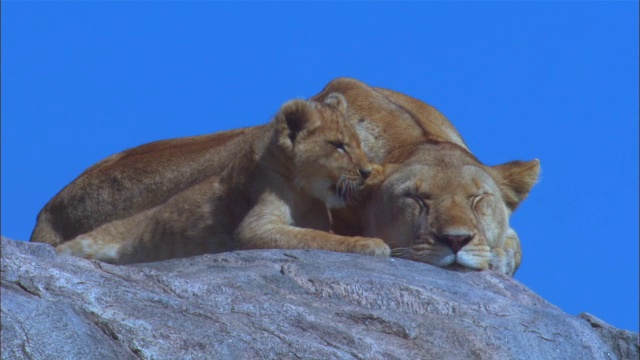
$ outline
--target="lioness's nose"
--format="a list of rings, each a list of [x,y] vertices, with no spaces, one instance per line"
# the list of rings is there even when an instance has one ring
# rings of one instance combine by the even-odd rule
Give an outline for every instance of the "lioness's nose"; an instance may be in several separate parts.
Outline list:
[[[437,239],[451,248],[455,255],[456,254],[473,239],[474,235],[470,234],[453,235],[451,234],[445,233],[437,236]]]
[[[359,171],[360,175],[365,179],[368,178],[372,171],[372,168],[370,167],[366,168],[360,168]]]

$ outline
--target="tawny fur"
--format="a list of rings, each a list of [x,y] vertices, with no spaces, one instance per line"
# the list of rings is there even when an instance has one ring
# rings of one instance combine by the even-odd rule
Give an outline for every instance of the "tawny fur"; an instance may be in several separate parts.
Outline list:
[[[518,235],[509,225],[509,215],[526,196],[537,180],[540,168],[538,160],[527,162],[515,161],[493,167],[485,166],[472,155],[459,133],[443,115],[432,107],[418,100],[394,91],[371,87],[357,80],[341,78],[330,82],[322,92],[311,99],[320,101],[331,93],[342,93],[350,104],[347,117],[354,124],[369,159],[385,165],[385,170],[381,175],[373,176],[367,181],[372,195],[357,207],[333,210],[333,228],[337,233],[380,237],[392,247],[392,255],[424,262],[443,267],[453,267],[465,269],[489,269],[512,276],[521,263],[522,254]]]
[[[318,249],[385,256],[389,256],[389,248],[381,239],[373,238],[340,236],[330,233],[330,217],[327,205],[342,206],[357,194],[344,190],[356,191],[371,171],[371,166],[362,150],[356,132],[343,116],[347,105],[342,95],[331,95],[322,102],[296,100],[285,104],[270,124],[256,130],[249,145],[219,177],[212,177],[177,194],[165,203],[123,219],[107,223],[58,246],[58,252],[120,264],[143,262],[240,249],[277,248]]]
[[[201,174],[218,175],[237,157],[239,145],[254,142],[262,127],[255,127],[194,138],[178,139],[155,143],[161,145],[176,141],[183,145],[178,147],[162,146],[162,150],[153,150],[154,144],[144,145],[116,156],[107,166],[97,165],[102,171],[83,174],[51,200],[41,212],[32,240],[57,244],[105,222],[142,211],[160,203],[203,179]],[[472,162],[489,174],[491,183],[498,183],[502,198],[510,213],[525,197],[538,177],[539,165],[537,160],[524,163],[516,161],[492,168],[482,165],[476,158],[467,158],[469,149],[456,129],[439,111],[421,101],[391,90],[371,87],[355,79],[341,78],[329,83],[322,92],[311,99],[320,101],[333,92],[342,93],[349,103],[347,117],[354,126],[370,161],[385,164],[399,163],[386,169],[385,176],[392,175],[393,171],[411,170],[423,161],[428,164],[432,155],[437,154],[439,145],[453,144],[458,146],[451,154],[457,154],[443,166],[452,170],[444,173],[452,174]],[[488,268],[512,275],[521,263],[521,251],[518,236],[512,228],[505,228],[505,239],[490,239]],[[336,233],[347,235],[373,234],[372,229],[365,229],[363,223],[363,211],[367,206],[332,210],[334,220],[332,226]],[[443,197],[452,196],[459,192],[446,178],[441,178],[446,186],[438,188]],[[419,241],[415,234],[402,239],[390,234],[387,242],[402,241],[406,246]],[[115,189],[105,189],[112,177],[126,178],[127,182]],[[149,147],[145,158],[127,157],[126,153]],[[469,263],[471,268],[485,268],[486,261],[485,251],[475,264]],[[390,228],[378,234],[404,233],[406,228]],[[371,189],[381,186],[386,177],[374,176],[380,182],[370,181]],[[374,214],[369,226],[378,219],[381,224],[386,222],[385,216]],[[85,193],[106,193],[110,196],[85,198]],[[412,229],[419,225],[419,221],[407,219],[408,227]],[[495,222],[505,224],[502,214],[494,214]],[[431,177],[417,174],[418,179],[426,180]],[[166,183],[162,190],[154,182]],[[134,198],[133,203],[119,200]],[[426,143],[432,143],[431,147],[419,147]],[[136,200],[138,195],[143,195],[144,201]],[[201,165],[210,160],[212,165]],[[425,154],[414,153],[418,149]],[[202,139],[201,147],[197,140]],[[180,174],[179,178],[171,175]]]
[[[444,142],[426,142],[415,146],[409,151],[399,151],[389,156],[383,175],[379,175],[376,185],[372,180],[369,185],[372,195],[359,207],[351,210],[359,216],[363,235],[381,237],[391,247],[393,256],[429,263],[437,266],[480,270],[489,269],[512,276],[520,265],[522,255],[518,236],[509,224],[509,218],[513,210],[525,197],[537,179],[539,164],[537,160],[529,162],[513,162],[503,166],[489,167],[478,162],[476,158],[456,144]],[[348,218],[350,224],[357,223],[353,218]],[[335,216],[336,222],[341,220]]]
[[[111,156],[97,163],[86,170],[51,199],[38,214],[36,225],[31,236],[31,241],[44,242],[55,246],[108,222],[124,218],[164,203],[179,192],[213,176],[219,176],[235,158],[239,156],[256,134],[258,127],[227,131],[208,135],[158,141],[133,148]]]

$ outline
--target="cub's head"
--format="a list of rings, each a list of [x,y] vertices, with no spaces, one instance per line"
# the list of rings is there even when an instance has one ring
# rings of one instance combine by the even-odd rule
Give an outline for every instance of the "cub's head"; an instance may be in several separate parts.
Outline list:
[[[299,100],[293,100],[284,104],[275,118],[277,142],[279,147],[284,150],[292,175],[291,179],[294,185],[315,197],[325,202],[331,207],[341,207],[357,199],[359,190],[372,170],[372,166],[368,161],[361,147],[360,142],[355,130],[345,117],[347,105],[345,98],[339,93],[331,94],[322,102]]]
[[[509,226],[509,216],[526,196],[536,181],[539,173],[539,160],[527,162],[516,161],[493,167],[484,166],[466,152],[451,144],[442,144],[416,153],[402,165],[391,165],[385,168],[385,177],[373,192],[365,207],[364,227],[367,236],[375,236],[384,239],[391,248],[393,256],[424,262],[437,266],[464,269],[490,269],[510,275],[514,274],[520,263],[521,254],[518,236]]]

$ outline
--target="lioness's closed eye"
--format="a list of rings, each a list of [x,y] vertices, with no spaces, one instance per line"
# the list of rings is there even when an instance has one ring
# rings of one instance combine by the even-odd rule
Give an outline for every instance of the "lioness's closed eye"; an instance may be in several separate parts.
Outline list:
[[[340,207],[354,200],[372,168],[361,148],[359,139],[353,127],[345,118],[347,103],[342,95],[332,93],[323,102],[294,100],[284,104],[271,123],[255,132],[244,152],[221,176],[208,179],[179,193],[163,204],[130,217],[105,224],[56,247],[59,252],[120,264],[151,261],[238,249],[283,248],[321,249],[375,255],[388,256],[390,251],[383,241],[376,238],[339,236],[330,233],[330,218],[327,206]]]

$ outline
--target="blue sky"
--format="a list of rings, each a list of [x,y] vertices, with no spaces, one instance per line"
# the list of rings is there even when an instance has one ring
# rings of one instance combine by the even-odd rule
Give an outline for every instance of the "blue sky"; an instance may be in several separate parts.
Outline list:
[[[540,158],[543,177],[511,220],[523,243],[524,259],[515,278],[570,314],[589,312],[616,326],[638,331],[638,184],[638,2],[344,2],[243,2],[3,2],[2,6],[2,51],[1,234],[14,239],[28,240],[38,211],[53,196],[91,164],[121,150],[155,140],[201,134],[267,122],[283,102],[292,98],[312,96],[334,77],[347,76],[406,93],[438,108],[453,122],[479,159],[490,166],[512,160]]]

